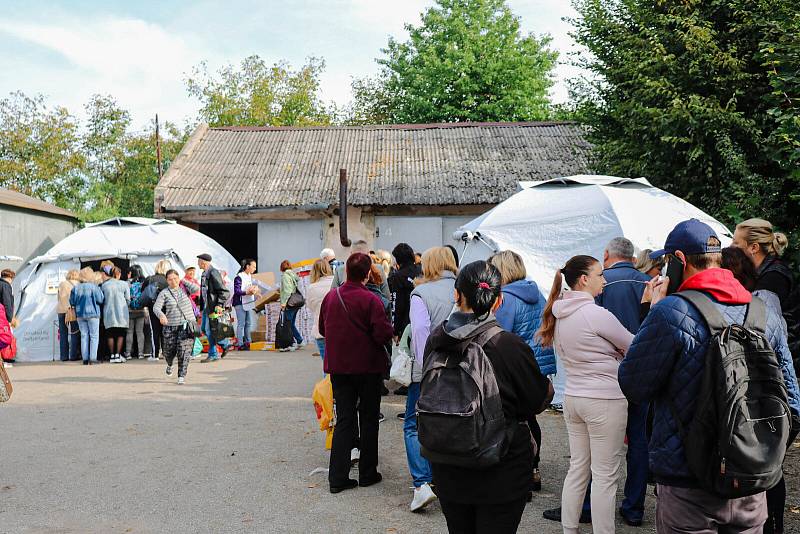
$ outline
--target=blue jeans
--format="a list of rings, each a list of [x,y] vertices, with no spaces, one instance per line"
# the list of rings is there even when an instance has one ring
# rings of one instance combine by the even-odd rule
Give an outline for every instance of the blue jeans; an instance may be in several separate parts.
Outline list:
[[[218,358],[217,351],[217,343],[224,348],[229,347],[230,341],[227,339],[218,341],[214,338],[208,314],[205,310],[202,314],[201,329],[206,336],[208,341],[208,358],[212,360]]]
[[[79,349],[80,336],[76,331],[74,334],[70,334],[70,326],[65,321],[66,314],[59,313],[58,316],[59,338],[60,346],[60,361],[75,361],[80,360]],[[77,328],[77,324],[72,326],[73,329]]]
[[[325,352],[325,339],[323,338],[317,338],[319,339],[315,339],[321,358],[324,364]]]
[[[300,308],[290,308],[286,307],[285,310],[285,315],[286,319],[290,322],[292,329],[293,337],[295,341],[298,345],[303,343],[303,339],[295,324],[297,314]]]
[[[430,463],[421,455],[417,427],[417,414],[416,407],[417,401],[420,395],[420,383],[412,382],[408,387],[408,391],[404,424],[404,438],[408,464],[413,481],[414,487],[419,487],[426,483],[432,483],[432,472]]]
[[[628,438],[627,465],[627,476],[624,491],[625,496],[621,506],[622,510],[626,517],[632,520],[642,520],[644,512],[644,505],[649,474],[649,466],[648,443],[646,432],[647,418],[649,405],[647,403],[639,404],[629,403],[628,410],[627,434]]]
[[[78,324],[81,335],[81,350],[83,361],[88,361],[97,362],[97,353],[99,341],[99,331],[100,321],[99,317],[92,317],[90,318],[78,318]]]
[[[252,317],[252,313],[250,310],[246,310],[240,305],[234,306],[237,320],[236,335],[239,345],[247,344],[251,344]]]

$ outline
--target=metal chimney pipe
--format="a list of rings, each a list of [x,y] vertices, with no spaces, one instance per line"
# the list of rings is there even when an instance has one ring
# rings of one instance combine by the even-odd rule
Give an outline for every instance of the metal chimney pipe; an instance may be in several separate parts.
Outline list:
[[[343,247],[351,247],[351,241],[348,237],[347,224],[347,172],[344,168],[340,169],[339,184],[339,218],[340,240]]]

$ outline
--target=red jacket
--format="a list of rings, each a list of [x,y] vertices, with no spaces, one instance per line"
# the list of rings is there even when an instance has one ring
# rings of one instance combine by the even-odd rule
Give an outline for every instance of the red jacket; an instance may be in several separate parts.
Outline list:
[[[342,306],[336,289],[331,290],[324,298],[320,309],[319,328],[320,333],[325,339],[325,349],[324,372],[332,374],[381,374],[387,372],[389,361],[384,345],[392,339],[393,330],[380,299],[361,284],[348,281],[337,289],[346,307]]]

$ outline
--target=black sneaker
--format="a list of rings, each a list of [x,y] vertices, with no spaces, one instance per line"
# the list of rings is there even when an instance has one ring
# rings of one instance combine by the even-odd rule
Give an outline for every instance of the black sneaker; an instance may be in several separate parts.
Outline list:
[[[400,412],[402,413],[398,413],[396,416],[398,419],[403,420],[405,419],[405,412]]]
[[[545,519],[558,522],[561,522],[561,507],[550,509],[544,511],[542,515]],[[591,513],[582,510],[579,522],[585,524],[591,523]]]
[[[350,489],[358,487],[359,484],[357,480],[352,479],[348,479],[348,481],[344,485],[340,486],[330,486],[330,493],[334,494]]]
[[[377,472],[376,472],[375,476],[363,481],[359,481],[359,486],[363,487],[367,487],[378,483],[382,481],[382,477],[381,473]]]
[[[406,386],[402,386],[397,389],[394,392],[395,395],[400,395],[407,396],[408,394],[408,387]]]
[[[622,519],[625,524],[629,526],[638,527],[642,526],[643,522],[643,519],[636,520],[628,518],[620,507],[618,512]]]
[[[222,353],[220,354],[220,358],[225,358],[225,357],[231,349],[230,350],[230,345],[223,347]]]
[[[379,424],[385,420],[385,415],[379,412],[378,419]]]

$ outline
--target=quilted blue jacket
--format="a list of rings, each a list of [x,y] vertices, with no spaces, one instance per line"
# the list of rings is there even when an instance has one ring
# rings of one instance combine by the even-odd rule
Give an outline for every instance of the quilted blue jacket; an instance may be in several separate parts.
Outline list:
[[[544,300],[535,282],[527,280],[519,280],[502,287],[503,303],[495,314],[498,324],[505,330],[519,335],[533,350],[541,373],[545,376],[556,374],[556,362],[552,347],[543,347],[533,339],[541,324]]]
[[[644,321],[618,371],[619,385],[630,402],[654,402],[653,432],[649,444],[649,458],[650,468],[658,482],[667,485],[687,487],[695,487],[699,484],[689,472],[683,446],[669,403],[671,400],[685,428],[690,424],[694,411],[703,373],[705,353],[710,339],[709,330],[699,311],[684,299],[671,295],[653,307]],[[780,316],[772,309],[768,309],[766,334],[779,359],[788,391],[790,410],[795,417],[800,413],[800,393],[786,340],[781,329]],[[743,323],[748,305],[726,305],[714,301],[729,323]]]

